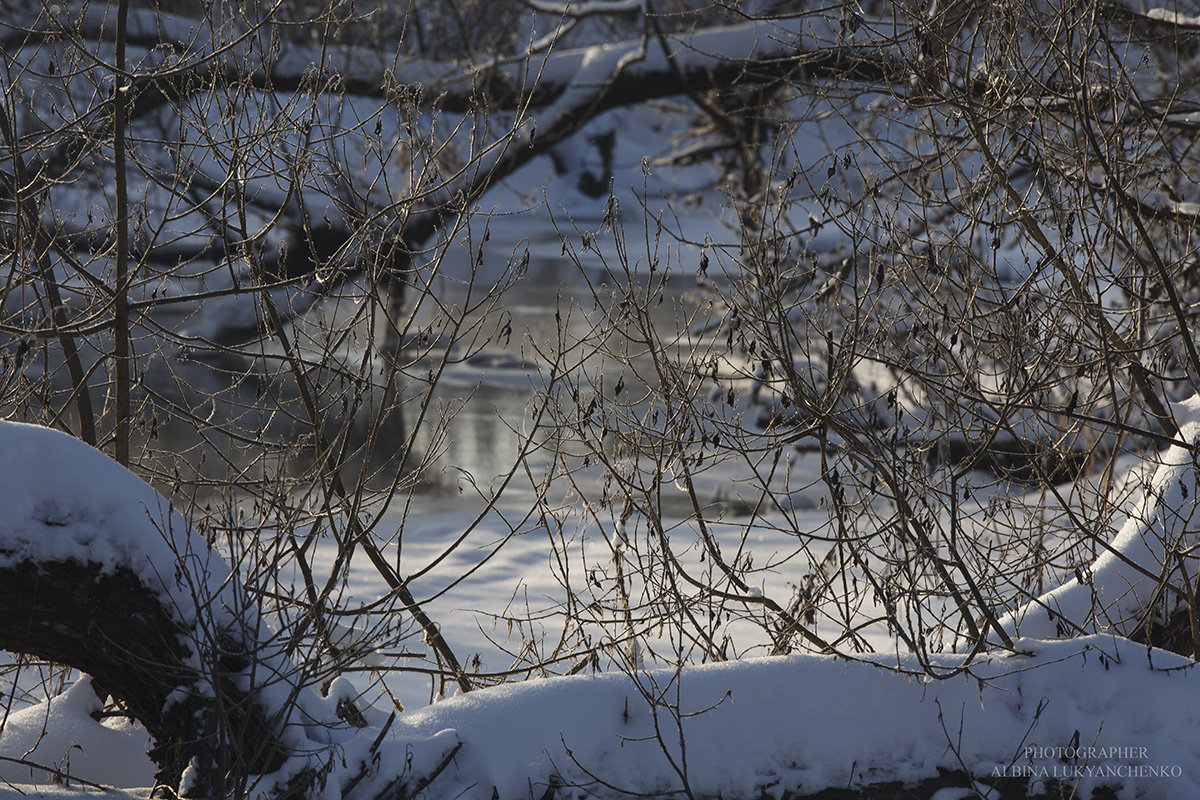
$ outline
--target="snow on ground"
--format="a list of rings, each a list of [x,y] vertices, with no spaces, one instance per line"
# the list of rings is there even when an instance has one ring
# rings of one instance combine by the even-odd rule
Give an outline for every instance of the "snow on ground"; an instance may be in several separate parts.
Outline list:
[[[1019,640],[1016,654],[984,654],[955,677],[932,681],[914,658],[893,654],[856,662],[815,655],[752,659],[694,667],[528,680],[444,700],[397,716],[387,731],[371,781],[385,783],[393,775],[421,776],[457,747],[454,757],[431,790],[442,796],[520,798],[541,794],[552,781],[570,797],[679,792],[737,797],[935,777],[940,769],[968,769],[976,775],[1064,780],[1084,794],[1097,785],[1113,786],[1122,797],[1192,798],[1200,794],[1200,752],[1182,732],[1200,723],[1192,661],[1105,634],[1060,641]],[[29,426],[0,422],[0,504],[5,510],[0,539],[6,557],[87,558],[110,567],[170,556],[158,527],[143,519],[149,508],[166,515],[165,502],[125,470],[64,435]],[[14,782],[31,780],[30,767],[7,758],[63,767],[92,780],[128,787],[145,784],[150,766],[138,753],[140,734],[117,721],[95,722],[96,701],[85,680],[52,702],[9,714],[0,740],[1,778]],[[313,757],[334,759],[326,794],[332,798],[355,774],[391,710],[380,706],[365,709],[369,728],[332,731],[336,751]],[[1180,470],[1191,469],[1170,449],[1151,486],[1151,499],[1188,504],[1176,494]],[[1200,434],[1200,401],[1179,406],[1185,437]],[[499,573],[519,581],[528,565],[506,552]],[[955,671],[963,656],[947,654],[933,659],[934,671]],[[342,681],[333,694],[353,693],[353,687]],[[1137,532],[1158,529],[1155,516]],[[1141,537],[1122,534],[1118,546]]]
[[[114,717],[99,720],[91,716],[102,709],[102,704],[92,689],[90,678],[84,677],[53,700],[26,707],[8,714],[0,727],[0,794],[4,782],[48,784],[52,773],[38,766],[81,777],[99,784],[126,787],[153,785],[154,769],[146,754],[150,741],[144,729],[126,718]]]

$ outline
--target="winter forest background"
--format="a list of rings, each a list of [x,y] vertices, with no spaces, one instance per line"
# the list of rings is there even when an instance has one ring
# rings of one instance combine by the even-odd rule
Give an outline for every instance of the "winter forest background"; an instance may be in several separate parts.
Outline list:
[[[1200,531],[1192,520],[1200,490],[1200,254],[1200,5],[1149,0],[745,0],[406,0],[123,0],[0,4],[0,416],[0,792],[208,797],[451,799],[921,797],[1200,797],[1193,668],[1200,651]]]

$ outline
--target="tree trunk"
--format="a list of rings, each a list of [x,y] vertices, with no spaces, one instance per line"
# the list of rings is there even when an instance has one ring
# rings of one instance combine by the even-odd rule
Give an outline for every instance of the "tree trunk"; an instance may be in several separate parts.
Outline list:
[[[157,781],[195,797],[224,796],[230,775],[267,774],[278,768],[288,755],[278,736],[279,726],[244,692],[234,687],[232,677],[246,672],[251,660],[242,644],[219,635],[218,647],[196,646],[194,634],[182,629],[156,592],[141,583],[135,574],[124,567],[105,572],[97,563],[23,561],[0,570],[0,647],[75,667],[94,677],[97,691],[118,697],[151,734],[156,744],[149,754],[159,767]],[[188,766],[192,767],[187,786],[179,787]]]

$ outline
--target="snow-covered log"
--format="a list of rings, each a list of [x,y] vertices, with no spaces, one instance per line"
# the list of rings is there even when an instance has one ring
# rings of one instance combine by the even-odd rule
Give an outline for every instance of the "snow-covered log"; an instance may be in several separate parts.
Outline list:
[[[1178,426],[1177,443],[1160,454],[1139,500],[1112,542],[1099,542],[1104,551],[1090,567],[1078,571],[1074,579],[1006,616],[1000,621],[1010,634],[1038,638],[1065,637],[1102,630],[1187,650],[1189,655],[1200,655],[1194,652],[1200,620],[1195,590],[1198,568],[1197,548],[1200,544],[1200,407],[1200,394],[1173,406],[1172,413]],[[1169,634],[1168,627],[1184,627],[1183,633]]]
[[[296,700],[290,663],[258,640],[263,630],[256,610],[226,566],[151,487],[101,453],[64,434],[35,426],[0,422],[0,647],[74,666],[92,675],[98,691],[116,696],[153,736],[159,781],[175,789],[187,775],[186,791],[197,797],[223,792],[224,775],[274,773],[302,741],[288,723],[289,702]]]
[[[864,662],[809,655],[750,659],[683,669],[534,680],[456,697],[400,717],[408,736],[418,739],[454,730],[464,744],[454,764],[439,777],[436,796],[476,800],[693,797],[735,800],[831,798],[1114,797],[1192,798],[1200,788],[1193,768],[1200,760],[1175,732],[1189,725],[1194,711],[1191,662],[1179,656],[1145,648],[1123,639],[1100,635],[1059,642],[1023,641],[1024,654],[985,654],[968,671],[945,680],[927,680],[915,657],[878,655]],[[961,656],[936,656],[938,667],[951,667]]]

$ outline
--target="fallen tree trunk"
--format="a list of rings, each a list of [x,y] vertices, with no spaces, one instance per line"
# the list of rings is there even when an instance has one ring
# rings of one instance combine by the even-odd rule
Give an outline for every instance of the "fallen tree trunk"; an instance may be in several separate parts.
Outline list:
[[[288,723],[289,704],[300,690],[293,666],[258,638],[265,633],[257,609],[228,568],[151,487],[102,454],[61,433],[29,425],[0,424],[0,648],[72,666],[93,676],[97,691],[117,697],[153,737],[159,784],[195,797],[224,796],[236,778],[274,773],[286,762],[301,739]]]
[[[93,676],[97,693],[113,695],[144,725],[157,744],[150,755],[159,766],[158,783],[176,788],[189,765],[198,770],[189,789],[196,797],[223,793],[225,774],[268,774],[279,768],[288,755],[278,735],[277,724],[246,692],[237,689],[232,677],[246,672],[250,662],[246,652],[196,652],[195,638],[135,573],[125,567],[108,572],[97,562],[23,560],[0,570],[0,647],[71,666]]]

